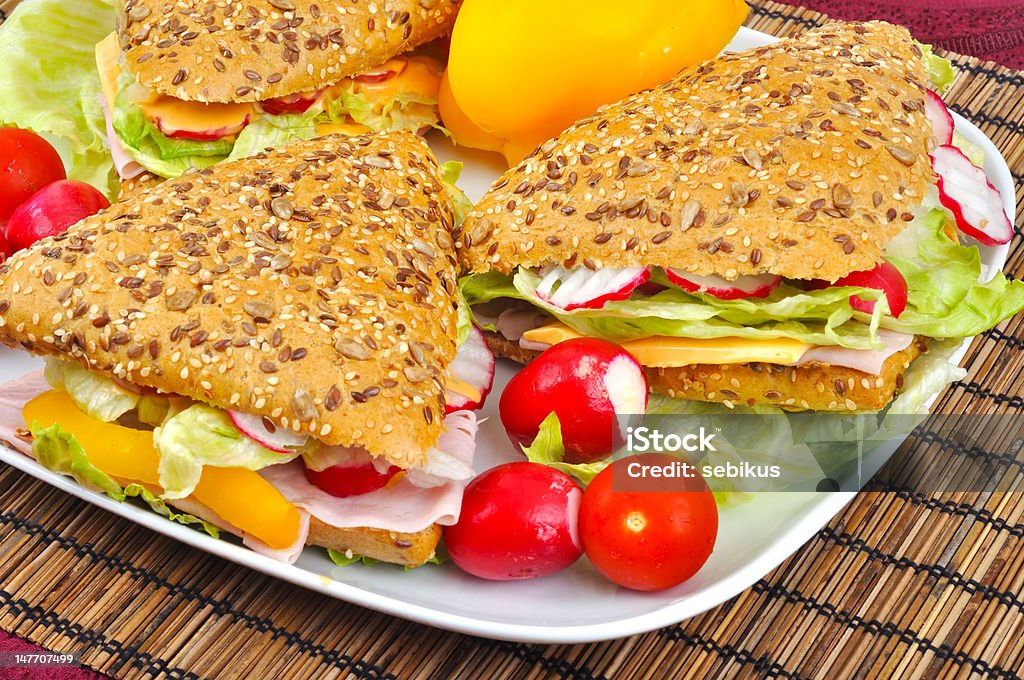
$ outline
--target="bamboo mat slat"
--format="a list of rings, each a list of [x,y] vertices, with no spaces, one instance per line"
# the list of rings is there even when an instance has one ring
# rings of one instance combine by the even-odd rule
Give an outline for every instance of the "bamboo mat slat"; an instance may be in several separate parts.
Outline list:
[[[1020,433],[994,428],[979,434],[974,450],[950,445],[949,438],[960,424],[955,419],[905,447],[859,497],[797,553],[738,597],[694,619],[649,634],[589,645],[532,645],[501,642],[442,632],[332,600],[194,551],[65,495],[6,466],[0,466],[0,628],[59,652],[76,652],[90,668],[123,678],[342,678],[617,678],[650,677],[914,678],[1018,677],[1024,670],[1024,469],[1008,460],[1019,457]],[[1024,225],[1024,74],[958,55],[951,55],[961,73],[948,97],[952,107],[992,137],[1012,168],[1020,207],[1015,224]],[[954,414],[1020,414],[1024,409],[1024,317],[1019,316],[976,339],[966,357],[967,377],[947,390],[935,410]],[[749,26],[781,37],[823,22],[823,15],[763,0],[753,0]],[[1005,269],[1011,276],[1024,277],[1024,240],[1016,237]],[[955,484],[982,471],[992,483],[971,491],[933,493],[933,489],[970,487]],[[0,0],[0,21],[17,2]]]

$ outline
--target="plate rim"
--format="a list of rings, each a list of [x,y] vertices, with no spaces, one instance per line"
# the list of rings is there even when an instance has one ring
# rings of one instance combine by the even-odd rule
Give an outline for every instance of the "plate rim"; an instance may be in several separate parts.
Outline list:
[[[853,492],[824,493],[801,519],[789,525],[766,551],[727,576],[702,590],[679,598],[655,610],[606,622],[571,625],[528,624],[510,623],[452,613],[420,604],[415,604],[322,575],[292,564],[283,563],[234,543],[213,538],[191,528],[169,521],[162,516],[132,504],[122,503],[80,485],[71,478],[50,471],[32,459],[4,445],[0,449],[0,460],[52,486],[121,517],[194,548],[273,577],[350,603],[404,619],[460,633],[516,642],[551,644],[578,644],[620,638],[679,623],[715,607],[742,592],[801,548],[857,495]],[[958,114],[953,113],[957,126],[986,151],[986,173],[1002,193],[1004,208],[1010,216],[1015,215],[1016,199],[1009,167],[996,146],[982,131]],[[775,36],[741,26],[735,37],[767,44],[779,40]],[[1004,267],[1009,251],[1009,244],[988,250],[993,261]],[[960,363],[974,338],[966,338],[951,360]]]

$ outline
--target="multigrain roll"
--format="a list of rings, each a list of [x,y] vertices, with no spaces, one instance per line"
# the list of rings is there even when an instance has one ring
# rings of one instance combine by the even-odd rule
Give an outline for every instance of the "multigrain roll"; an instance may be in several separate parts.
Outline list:
[[[764,47],[720,57],[679,73],[673,80],[605,107],[545,143],[496,181],[455,235],[463,269],[462,290],[497,353],[524,362],[551,345],[580,336],[596,336],[623,344],[647,369],[651,389],[674,397],[748,405],[769,404],[793,410],[877,410],[898,394],[905,369],[926,348],[926,338],[967,337],[986,329],[1024,308],[1024,293],[1001,275],[983,285],[974,241],[956,235],[964,214],[948,212],[938,200],[931,154],[942,143],[964,162],[977,151],[960,135],[939,139],[931,117],[949,116],[935,91],[943,60],[915,42],[905,29],[880,22],[833,23]]]
[[[436,49],[413,50],[451,32],[460,3],[456,0],[391,0],[381,3],[328,3],[305,0],[255,0],[251,2],[128,0],[118,8],[116,30],[96,46],[96,55],[109,131],[109,143],[119,175],[126,180],[145,172],[167,178],[178,177],[191,167],[204,167],[227,158],[236,159],[285,142],[331,132],[356,133],[403,129],[414,131],[438,125],[437,100],[445,57]]]
[[[127,0],[118,14],[117,32],[125,64],[142,86],[184,101],[213,102],[256,102],[319,89],[375,68],[397,55],[450,32],[460,3],[452,0],[392,0],[382,3],[345,3],[302,0],[262,0],[222,3],[191,0],[177,3],[169,13],[165,0]]]
[[[421,138],[406,132],[355,137],[336,135],[287,146],[135,191],[106,210],[0,264],[0,341],[47,358],[51,394],[39,383],[22,419],[9,428],[34,428],[28,451],[45,461],[43,425],[55,425],[84,442],[85,453],[110,462],[109,474],[122,485],[138,483],[216,524],[279,552],[304,541],[402,564],[420,564],[432,556],[440,535],[439,523],[457,518],[463,482],[471,473],[475,419],[467,410],[446,416],[446,375],[457,353],[456,264],[451,237],[453,214],[438,164]],[[306,477],[340,462],[379,470],[381,502],[359,492],[338,499]],[[127,426],[153,432],[141,444],[154,466],[122,466],[118,457],[138,454],[115,440],[138,437]],[[229,470],[233,481],[211,494],[210,467]],[[252,507],[279,508],[261,527]],[[242,513],[229,501],[235,488],[248,496]],[[107,440],[119,451],[97,451]]]

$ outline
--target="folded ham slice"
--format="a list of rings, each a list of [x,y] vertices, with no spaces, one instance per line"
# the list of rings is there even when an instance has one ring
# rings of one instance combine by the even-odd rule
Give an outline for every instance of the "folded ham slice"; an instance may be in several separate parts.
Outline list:
[[[452,525],[458,521],[465,482],[462,469],[471,469],[475,449],[476,419],[472,412],[458,411],[447,416],[445,420],[446,430],[430,453],[430,459],[438,461],[434,469],[410,471],[398,482],[369,493],[343,498],[332,496],[310,483],[306,478],[301,460],[269,467],[259,471],[289,501],[329,526],[340,528],[367,527],[407,533],[422,531],[433,524]],[[459,479],[444,478],[454,473]]]
[[[117,174],[124,180],[134,179],[146,172],[145,168],[129,156],[113,128],[111,110],[105,97],[101,94],[99,98],[104,113],[108,145]]]
[[[805,352],[795,366],[818,363],[849,368],[873,375],[880,375],[885,361],[893,355],[907,348],[913,342],[914,336],[880,328],[877,332],[879,340],[884,344],[884,348],[879,350],[862,350],[846,348],[838,346],[817,346]]]

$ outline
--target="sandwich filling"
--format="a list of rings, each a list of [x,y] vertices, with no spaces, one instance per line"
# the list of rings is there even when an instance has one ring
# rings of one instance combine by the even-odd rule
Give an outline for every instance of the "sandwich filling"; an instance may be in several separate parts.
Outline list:
[[[186,101],[152,91],[138,83],[124,63],[116,33],[112,33],[96,45],[96,64],[100,76],[102,104],[106,115],[108,142],[120,178],[129,180],[147,171],[166,178],[178,177],[190,167],[203,168],[223,160],[243,158],[273,146],[332,133],[356,134],[403,129],[415,131],[438,126],[437,99],[443,68],[441,62],[423,50],[393,58],[373,70],[320,89],[254,103],[207,103]]]
[[[44,374],[31,374],[4,387],[0,395],[0,437],[55,472],[70,474],[86,486],[103,491],[118,501],[136,495],[173,521],[200,526],[215,537],[221,527],[240,536],[249,548],[283,561],[295,561],[307,540],[311,517],[334,528],[366,528],[414,534],[435,524],[448,525],[457,522],[464,485],[472,476],[477,420],[473,411],[450,411],[444,419],[445,430],[420,467],[400,470],[362,448],[326,445],[309,436],[279,431],[264,418],[263,429],[248,427],[242,415],[185,397],[131,385],[82,368],[77,363],[48,357]],[[336,488],[324,490],[307,471],[320,471],[355,461],[368,461],[378,472],[392,472],[386,483],[370,490],[338,496]],[[171,510],[169,503],[188,512]]]

